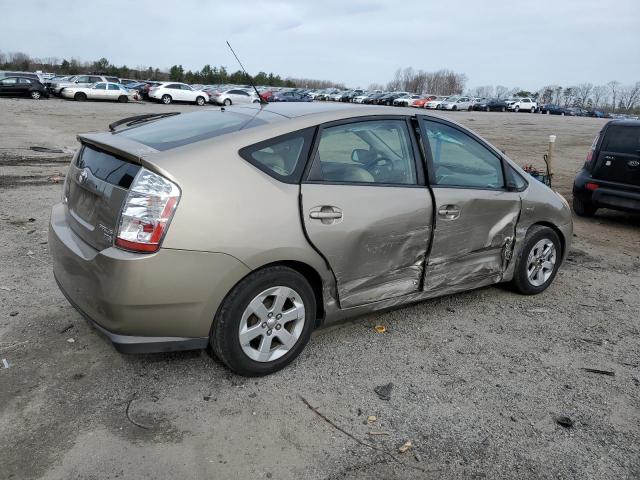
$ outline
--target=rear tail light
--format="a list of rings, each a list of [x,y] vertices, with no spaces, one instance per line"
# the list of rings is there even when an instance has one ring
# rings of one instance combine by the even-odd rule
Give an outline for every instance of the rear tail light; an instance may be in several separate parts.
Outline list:
[[[599,188],[600,187],[599,184],[591,182],[589,182],[585,184],[585,188],[590,191],[593,191]]]
[[[586,158],[585,166],[588,170],[592,166],[594,158],[594,156],[599,138],[599,134],[598,134],[593,141],[589,151]]]
[[[123,207],[115,243],[118,247],[128,250],[139,252],[157,252],[171,220],[180,197],[179,186],[159,175],[142,168],[138,173],[131,186]]]

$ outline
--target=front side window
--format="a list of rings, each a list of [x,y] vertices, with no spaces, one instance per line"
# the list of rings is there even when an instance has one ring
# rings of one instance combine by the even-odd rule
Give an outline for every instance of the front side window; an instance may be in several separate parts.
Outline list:
[[[504,184],[501,161],[499,157],[472,137],[457,129],[441,123],[425,120],[424,121],[433,167],[434,180],[437,185],[459,187],[493,189],[503,188]]]
[[[415,165],[409,132],[405,120],[374,120],[356,122],[323,129],[309,180],[333,182],[412,185],[417,183]]]
[[[30,79],[24,78],[19,78],[18,82],[21,84],[30,84],[32,83]]]

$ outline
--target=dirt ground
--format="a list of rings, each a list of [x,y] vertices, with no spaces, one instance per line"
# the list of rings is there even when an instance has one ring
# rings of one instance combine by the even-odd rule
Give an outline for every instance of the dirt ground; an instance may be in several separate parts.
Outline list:
[[[551,288],[537,297],[523,297],[499,287],[486,288],[362,318],[316,332],[302,356],[285,370],[265,378],[247,379],[233,375],[205,351],[129,357],[116,352],[65,300],[54,283],[47,248],[47,224],[51,205],[59,201],[64,173],[78,132],[106,129],[107,124],[122,117],[164,110],[192,110],[197,107],[141,104],[108,104],[0,99],[0,479],[109,479],[114,478],[257,479],[411,479],[476,478],[499,479],[640,479],[640,217],[602,210],[594,220],[575,219],[574,248]],[[558,135],[556,189],[570,198],[572,180],[603,120],[526,114],[453,112],[447,115],[478,132],[520,163],[541,162],[549,134]],[[379,399],[373,388],[392,382],[390,400]],[[61,154],[32,152],[33,146],[62,150]],[[555,421],[563,414],[575,422],[567,429]],[[408,439],[414,445],[406,453],[397,450]],[[387,332],[379,335],[372,327],[385,324]],[[586,372],[584,368],[608,371],[611,375]],[[323,416],[308,408],[303,398]]]

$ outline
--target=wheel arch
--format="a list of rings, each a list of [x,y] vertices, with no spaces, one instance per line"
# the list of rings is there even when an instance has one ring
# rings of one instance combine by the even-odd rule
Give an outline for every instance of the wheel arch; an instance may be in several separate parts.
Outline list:
[[[564,255],[566,251],[567,240],[564,235],[560,228],[559,228],[554,224],[550,222],[546,221],[539,221],[534,223],[529,226],[527,230],[527,235],[531,229],[536,226],[542,226],[547,227],[554,231],[557,235],[560,241],[561,252],[560,258],[564,258]]]

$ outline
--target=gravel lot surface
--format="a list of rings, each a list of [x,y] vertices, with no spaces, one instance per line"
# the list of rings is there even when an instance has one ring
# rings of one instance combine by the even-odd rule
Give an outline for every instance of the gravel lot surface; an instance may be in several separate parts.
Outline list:
[[[472,478],[503,479],[640,479],[640,217],[604,210],[591,220],[576,219],[573,251],[551,287],[538,297],[522,297],[499,287],[486,288],[359,319],[316,332],[303,355],[288,368],[267,378],[247,379],[233,375],[205,351],[128,357],[117,353],[65,300],[54,283],[46,240],[50,206],[59,201],[63,176],[78,132],[106,129],[107,124],[122,117],[158,111],[193,110],[198,107],[145,104],[109,104],[1,99],[0,110],[0,479],[209,478],[213,479]],[[521,164],[541,161],[549,134],[558,135],[556,188],[569,198],[573,178],[603,120],[529,114],[452,112],[446,115],[477,131]],[[392,382],[389,401],[380,399],[373,388]],[[33,152],[33,146],[62,150],[61,154]],[[560,416],[570,417],[571,428],[557,423]],[[402,454],[397,451],[408,440],[413,446]],[[374,325],[385,325],[387,333],[375,333]],[[604,370],[612,375],[588,372],[584,368]]]

